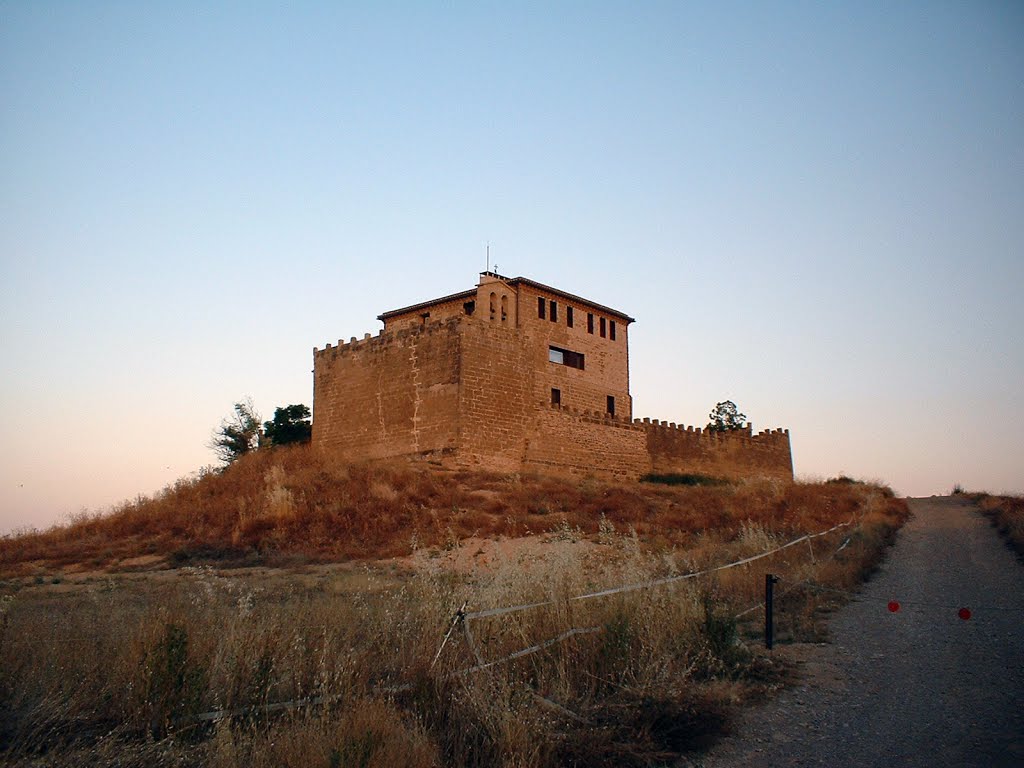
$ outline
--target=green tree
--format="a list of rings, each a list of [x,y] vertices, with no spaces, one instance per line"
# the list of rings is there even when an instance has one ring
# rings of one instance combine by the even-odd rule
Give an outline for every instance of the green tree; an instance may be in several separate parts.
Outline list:
[[[746,423],[747,418],[745,414],[739,412],[736,404],[730,400],[717,403],[709,415],[710,421],[706,428],[710,431],[724,432],[743,429]]]
[[[250,398],[234,404],[234,415],[224,419],[214,432],[209,446],[225,464],[230,464],[242,456],[258,448],[262,437],[261,418]]]
[[[311,438],[311,431],[310,410],[305,404],[294,404],[283,407],[276,408],[273,421],[267,421],[264,425],[264,435],[272,445],[279,445],[308,442]]]

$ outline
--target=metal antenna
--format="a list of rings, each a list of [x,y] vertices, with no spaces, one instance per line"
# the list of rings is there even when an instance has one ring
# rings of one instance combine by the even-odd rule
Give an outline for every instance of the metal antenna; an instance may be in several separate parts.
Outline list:
[[[486,248],[486,270],[489,274],[490,271],[489,250],[489,241],[487,241]]]

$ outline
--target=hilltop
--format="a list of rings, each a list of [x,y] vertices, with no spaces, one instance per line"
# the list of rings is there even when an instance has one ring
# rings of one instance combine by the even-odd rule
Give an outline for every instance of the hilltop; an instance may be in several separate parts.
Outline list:
[[[734,537],[745,523],[762,524],[781,535],[822,529],[849,518],[863,503],[864,487],[848,482],[797,484],[779,482],[713,483],[705,478],[665,478],[694,484],[614,483],[523,474],[447,470],[431,463],[406,461],[337,463],[305,445],[256,451],[220,471],[208,470],[172,484],[151,498],[139,497],[100,514],[82,515],[63,526],[0,539],[0,572],[23,576],[43,568],[70,567],[121,570],[214,563],[224,565],[281,565],[406,556],[420,548],[450,549],[465,538],[519,537],[568,529],[585,536],[597,536],[602,526],[634,531],[640,539],[654,548],[686,547],[695,536],[711,531],[726,541]]]

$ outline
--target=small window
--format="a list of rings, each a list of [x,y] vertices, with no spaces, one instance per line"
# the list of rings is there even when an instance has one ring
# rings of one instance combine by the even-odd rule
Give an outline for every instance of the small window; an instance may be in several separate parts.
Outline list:
[[[580,370],[584,370],[584,354],[551,346],[549,349],[549,361],[555,363],[575,368]]]
[[[507,322],[508,306],[508,296],[503,294],[500,299],[501,311],[501,322]],[[613,333],[612,337],[614,340],[614,323],[613,326]]]
[[[556,388],[551,388],[551,404],[554,406],[561,406],[561,395],[560,390]]]
[[[469,316],[473,314],[475,310],[475,301],[471,300],[464,303],[464,313]]]
[[[538,315],[539,319],[545,319],[545,313],[546,303],[544,297],[538,297]]]
[[[607,398],[607,413],[612,416],[616,415],[615,414],[615,400],[614,396],[608,395]]]
[[[603,316],[600,319],[600,336],[605,339],[606,336],[606,320]]]
[[[550,300],[550,320],[553,322],[557,322],[557,304],[554,300]]]
[[[489,296],[489,308],[490,320],[494,321],[496,314],[497,309],[496,298],[496,294],[492,291]]]
[[[610,340],[615,341],[616,339],[616,322],[612,319],[609,323],[609,336]]]
[[[594,317],[593,313],[588,313],[588,317],[587,326],[588,333],[593,334],[594,332]]]
[[[570,306],[566,306],[566,313],[567,327],[572,328],[573,326],[573,308]]]

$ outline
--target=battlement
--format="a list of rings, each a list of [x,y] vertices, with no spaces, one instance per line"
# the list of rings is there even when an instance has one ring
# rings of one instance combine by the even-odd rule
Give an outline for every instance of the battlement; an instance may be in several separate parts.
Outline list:
[[[354,351],[371,350],[398,340],[406,339],[410,337],[442,331],[448,332],[463,322],[464,318],[449,318],[426,323],[416,327],[406,327],[393,331],[379,330],[376,336],[366,332],[362,338],[352,337],[346,343],[340,338],[335,346],[328,341],[324,348],[313,347],[314,360],[322,356],[334,356],[343,355]]]

